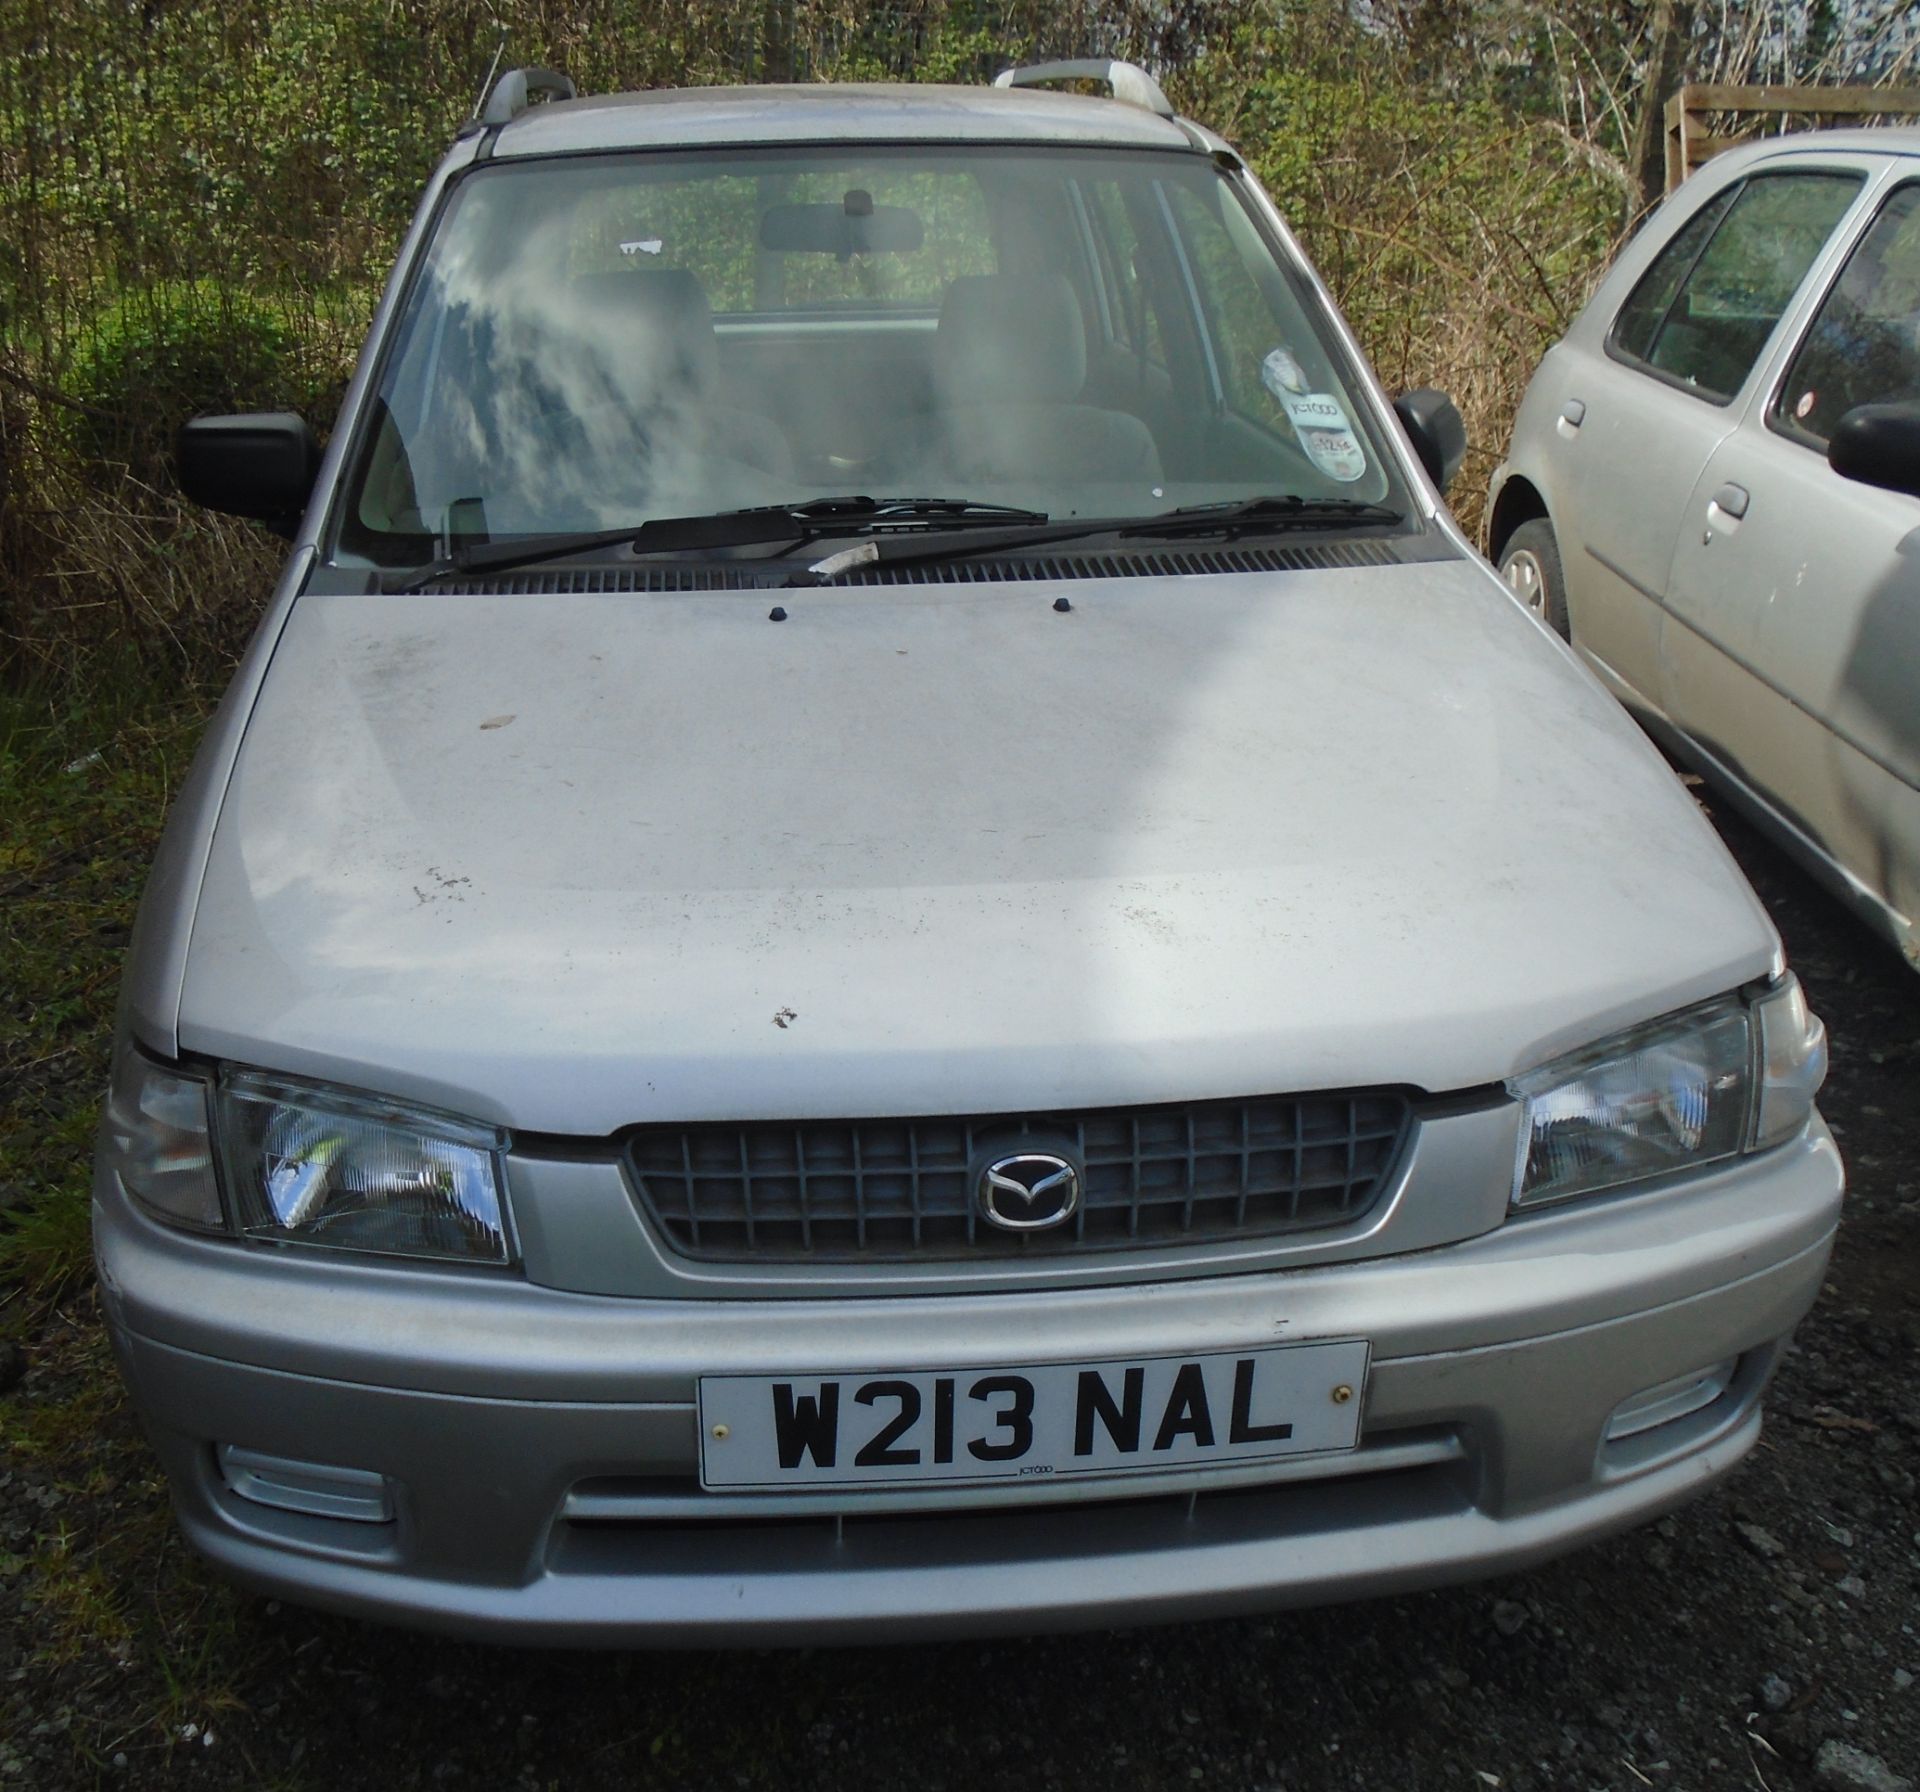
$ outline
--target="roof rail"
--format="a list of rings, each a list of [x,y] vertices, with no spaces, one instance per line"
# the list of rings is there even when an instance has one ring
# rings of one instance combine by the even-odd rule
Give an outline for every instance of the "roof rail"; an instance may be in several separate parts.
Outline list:
[[[1133,105],[1170,119],[1175,116],[1173,107],[1152,75],[1137,65],[1122,60],[1092,59],[1051,62],[1003,70],[992,82],[996,88],[1031,87],[1064,80],[1089,80],[1104,83],[1115,100]]]
[[[478,115],[480,123],[489,126],[500,126],[509,123],[526,109],[533,94],[544,94],[551,100],[566,100],[576,97],[575,83],[563,73],[545,67],[528,67],[508,70],[494,83]]]

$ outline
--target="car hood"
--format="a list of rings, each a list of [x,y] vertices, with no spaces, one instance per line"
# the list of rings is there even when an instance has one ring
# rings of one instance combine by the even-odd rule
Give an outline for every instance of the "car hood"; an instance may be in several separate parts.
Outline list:
[[[694,594],[305,596],[295,603],[251,717],[211,841],[180,997],[186,1049],[426,1101],[527,1130],[598,1136],[635,1121],[1001,1111],[1389,1084],[1443,1091],[1493,1083],[1565,1048],[1768,972],[1778,947],[1763,911],[1685,792],[1616,704],[1474,562],[1321,572],[791,591],[776,623],[765,590]]]

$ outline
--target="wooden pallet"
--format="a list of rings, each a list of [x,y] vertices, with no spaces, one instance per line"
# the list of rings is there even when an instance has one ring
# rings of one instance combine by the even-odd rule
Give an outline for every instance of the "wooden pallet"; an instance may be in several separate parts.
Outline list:
[[[1708,115],[1732,113],[1763,115],[1793,114],[1811,120],[1920,116],[1920,86],[1687,84],[1668,101],[1665,114],[1666,190],[1670,193],[1710,157],[1750,140],[1751,129],[1715,134],[1706,129]]]

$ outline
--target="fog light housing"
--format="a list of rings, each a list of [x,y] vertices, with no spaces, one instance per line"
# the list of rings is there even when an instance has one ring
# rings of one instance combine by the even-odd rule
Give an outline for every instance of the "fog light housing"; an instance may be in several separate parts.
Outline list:
[[[368,1524],[392,1523],[395,1513],[391,1482],[379,1473],[285,1459],[222,1443],[215,1452],[222,1479],[231,1493],[251,1503],[300,1514]]]
[[[1737,1359],[1729,1359],[1705,1369],[1697,1370],[1651,1387],[1620,1403],[1610,1417],[1605,1431],[1606,1442],[1615,1443],[1700,1412],[1718,1400],[1731,1385],[1737,1366]]]

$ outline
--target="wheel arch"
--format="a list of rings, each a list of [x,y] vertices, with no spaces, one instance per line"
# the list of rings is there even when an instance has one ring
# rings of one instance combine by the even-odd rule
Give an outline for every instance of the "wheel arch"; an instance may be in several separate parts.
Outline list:
[[[1539,490],[1523,474],[1513,474],[1504,482],[1495,501],[1488,524],[1488,558],[1496,563],[1509,538],[1525,522],[1538,519],[1550,519],[1548,508]]]

